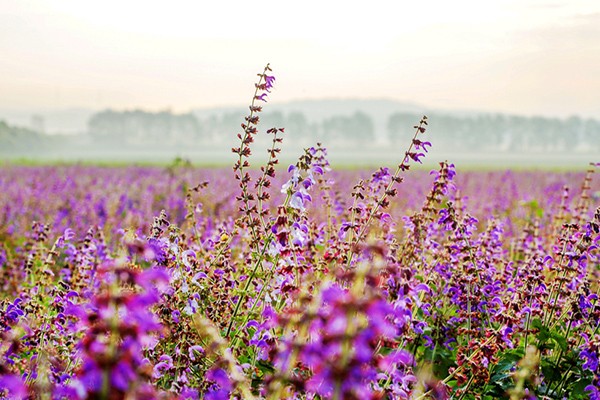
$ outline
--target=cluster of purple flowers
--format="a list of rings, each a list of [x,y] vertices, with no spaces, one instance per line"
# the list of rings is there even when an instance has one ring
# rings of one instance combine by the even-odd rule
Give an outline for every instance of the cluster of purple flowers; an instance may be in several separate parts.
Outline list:
[[[279,379],[285,378],[294,384],[298,391],[327,398],[357,399],[362,398],[381,398],[386,390],[395,395],[407,396],[410,391],[410,384],[415,378],[406,371],[411,371],[413,366],[413,356],[405,350],[394,348],[388,350],[387,354],[380,354],[377,349],[387,343],[392,343],[397,336],[397,329],[393,322],[403,313],[381,298],[372,297],[364,293],[360,295],[337,284],[327,285],[320,291],[317,304],[313,304],[314,314],[300,316],[295,334],[281,339],[280,349],[275,358],[274,366],[283,374]],[[392,386],[380,384],[389,378],[401,378],[389,380]],[[300,314],[302,310],[289,310],[286,312]]]
[[[66,311],[80,319],[75,330],[83,332],[83,336],[77,347],[81,353],[81,365],[76,372],[76,379],[69,385],[72,389],[71,396],[81,398],[148,397],[154,396],[154,389],[149,383],[149,374],[153,367],[148,359],[144,358],[144,350],[152,347],[158,340],[156,336],[161,330],[161,323],[155,314],[151,311],[151,307],[160,300],[161,291],[168,289],[169,276],[165,271],[157,268],[149,269],[140,273],[117,265],[102,265],[101,278],[106,287],[100,289],[87,303],[72,306]],[[142,289],[137,292],[126,292],[123,285],[137,285]]]

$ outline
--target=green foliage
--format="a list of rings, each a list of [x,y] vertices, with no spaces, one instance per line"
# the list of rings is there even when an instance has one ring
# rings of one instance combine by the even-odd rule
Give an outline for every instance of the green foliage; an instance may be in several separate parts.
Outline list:
[[[508,390],[514,386],[513,375],[518,363],[524,357],[524,352],[522,348],[504,351],[500,356],[500,361],[490,369],[490,380],[484,392],[484,395],[492,396],[492,398],[501,398],[505,396]]]

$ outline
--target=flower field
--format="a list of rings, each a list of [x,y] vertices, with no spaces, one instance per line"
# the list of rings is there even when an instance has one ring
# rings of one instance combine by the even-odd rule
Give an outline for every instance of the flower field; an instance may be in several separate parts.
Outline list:
[[[593,173],[596,165],[580,172],[457,172],[454,165],[443,160],[432,173],[412,168],[427,154],[427,117],[417,122],[406,151],[399,150],[399,166],[367,172],[337,171],[328,164],[326,149],[319,144],[307,150],[291,167],[279,167],[278,157],[286,134],[280,127],[258,132],[259,115],[275,80],[267,67],[259,77],[249,114],[234,145],[231,169],[202,169],[176,163],[170,167],[5,166],[0,169],[0,397],[19,399],[512,399],[599,399],[599,303],[600,183]],[[252,163],[254,135],[270,135],[269,161],[263,167]]]

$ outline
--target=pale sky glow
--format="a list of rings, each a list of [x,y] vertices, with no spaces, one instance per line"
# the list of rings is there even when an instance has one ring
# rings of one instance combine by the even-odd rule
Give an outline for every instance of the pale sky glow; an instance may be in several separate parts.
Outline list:
[[[600,117],[600,3],[596,0],[552,1],[406,1],[402,0],[358,2],[344,1],[164,1],[0,0],[0,109],[57,109],[70,107],[174,109],[182,112],[194,107],[245,104],[250,96],[256,74],[269,61],[278,80],[270,101],[328,97],[385,98],[404,100],[442,109],[467,109],[562,116],[575,115]]]

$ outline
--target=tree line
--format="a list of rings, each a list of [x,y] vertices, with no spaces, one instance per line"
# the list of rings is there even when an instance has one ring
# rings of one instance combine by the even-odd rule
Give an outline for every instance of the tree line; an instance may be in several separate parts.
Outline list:
[[[121,112],[109,110],[94,114],[88,122],[88,134],[98,141],[109,140],[117,140],[132,144],[143,142],[158,143],[212,141],[228,140],[231,135],[240,131],[240,124],[243,120],[243,114],[239,112],[229,112],[201,118],[191,113],[177,114],[167,111],[155,113],[138,110]],[[286,114],[280,112],[262,113],[261,118],[261,126],[267,129],[271,127],[283,127],[294,135],[288,135],[288,139],[292,141],[299,138],[323,140],[349,140],[353,142],[368,142],[373,140],[375,131],[372,119],[365,113],[358,111],[348,116],[337,115],[315,123],[310,121],[303,113],[293,112]]]
[[[432,114],[429,119],[429,130],[436,143],[436,147],[442,147],[449,150],[464,150],[468,149],[490,151],[548,151],[579,150],[600,151],[600,121],[593,119],[583,119],[579,117],[571,117],[567,119],[536,117],[528,117],[498,114],[483,114],[475,116],[462,117]],[[391,139],[395,141],[399,139],[401,135],[417,116],[410,113],[395,113],[388,119],[387,128]]]
[[[450,151],[491,151],[500,152],[559,151],[569,150],[584,151],[600,151],[600,120],[575,117],[565,119],[494,114],[481,114],[461,116],[433,112],[428,114],[429,127],[428,136],[438,148]],[[240,124],[243,120],[243,111],[223,112],[200,116],[192,113],[177,114],[170,111],[150,112],[141,110],[125,111],[106,110],[95,114],[88,121],[86,141],[91,144],[110,146],[119,145],[126,146],[202,146],[231,141],[235,134],[241,131]],[[265,130],[271,127],[286,127],[286,143],[308,146],[319,141],[330,147],[345,146],[382,146],[405,143],[412,135],[412,127],[422,116],[412,112],[397,112],[389,115],[385,121],[376,120],[365,112],[357,111],[344,115],[333,115],[317,120],[311,120],[304,113],[296,111],[287,112],[275,111],[262,113],[260,126]],[[66,145],[65,141],[78,141],[75,137],[50,137],[26,128],[16,127],[0,120],[0,146],[4,152],[14,149],[42,148],[46,146]],[[268,135],[258,135],[266,141]]]
[[[9,125],[7,122],[0,120],[0,147],[4,152],[8,152],[16,150],[29,148],[37,146],[45,139],[42,134],[27,128],[20,127]]]
[[[494,114],[482,114],[463,116],[435,113],[429,113],[429,132],[437,147],[453,150],[524,151],[600,150],[600,120],[575,117],[565,119]],[[130,111],[120,112],[108,110],[94,115],[90,120],[88,126],[89,135],[96,140],[121,140],[133,144],[142,142],[169,143],[203,143],[228,140],[241,129],[240,124],[243,119],[243,112],[228,112],[199,117],[192,113],[176,114],[167,111],[156,113],[141,111]],[[276,111],[261,113],[261,125],[265,130],[271,127],[286,127],[286,141],[306,144],[322,141],[330,146],[379,143],[383,145],[406,141],[412,134],[412,127],[422,116],[411,112],[397,112],[390,115],[386,121],[376,121],[368,114],[358,111],[344,115],[334,115],[314,122],[301,112],[284,112]]]

